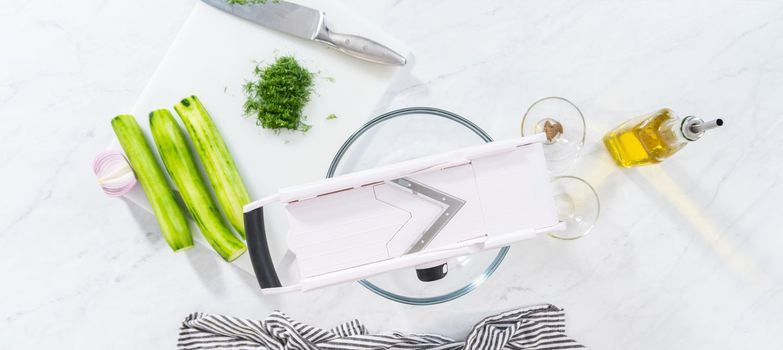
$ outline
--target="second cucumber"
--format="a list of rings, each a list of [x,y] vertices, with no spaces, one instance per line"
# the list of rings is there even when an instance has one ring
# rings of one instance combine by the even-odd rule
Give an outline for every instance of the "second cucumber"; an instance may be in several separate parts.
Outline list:
[[[188,210],[206,239],[219,255],[227,261],[232,261],[243,254],[246,250],[245,244],[233,234],[224,221],[218,208],[212,198],[198,169],[184,136],[172,114],[166,108],[150,112],[150,126],[155,143],[165,166],[174,183],[180,192]]]

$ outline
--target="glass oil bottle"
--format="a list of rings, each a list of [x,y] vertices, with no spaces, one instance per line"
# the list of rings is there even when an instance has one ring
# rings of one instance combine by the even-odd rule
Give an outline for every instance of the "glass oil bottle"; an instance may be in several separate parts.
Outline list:
[[[689,142],[697,140],[703,135],[705,131],[723,125],[723,119],[717,119],[706,122],[699,118],[692,116],[681,118],[677,117],[671,109],[665,108],[652,113],[635,118],[627,121],[605,135],[603,139],[605,146],[617,164],[623,167],[632,167],[658,163],[673,155],[681,149]]]

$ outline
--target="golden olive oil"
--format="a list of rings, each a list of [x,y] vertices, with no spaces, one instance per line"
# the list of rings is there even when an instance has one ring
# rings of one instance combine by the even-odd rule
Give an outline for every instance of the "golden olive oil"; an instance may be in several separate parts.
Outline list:
[[[720,118],[706,123],[701,119],[691,116],[684,118],[678,118],[671,109],[665,108],[652,113],[635,118],[625,122],[605,135],[603,142],[617,164],[623,167],[632,167],[658,163],[671,156],[681,149],[690,141],[694,141],[701,137],[704,131],[724,124]]]

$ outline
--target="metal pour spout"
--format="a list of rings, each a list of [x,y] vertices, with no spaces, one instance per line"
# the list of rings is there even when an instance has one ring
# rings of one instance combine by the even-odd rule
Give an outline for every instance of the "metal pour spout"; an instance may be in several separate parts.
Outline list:
[[[691,125],[691,130],[696,133],[703,133],[704,131],[719,127],[723,125],[723,121],[720,117],[716,119],[707,122],[697,123]]]
[[[705,131],[719,127],[723,125],[724,121],[720,118],[705,122],[701,119],[693,116],[689,116],[683,122],[681,130],[683,135],[687,140],[692,141],[698,140],[701,136],[702,137]]]

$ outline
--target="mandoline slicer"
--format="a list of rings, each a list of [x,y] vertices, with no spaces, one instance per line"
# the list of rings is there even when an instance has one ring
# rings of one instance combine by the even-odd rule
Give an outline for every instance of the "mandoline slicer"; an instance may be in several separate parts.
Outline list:
[[[434,281],[446,276],[448,267],[444,260],[488,249],[497,248],[544,233],[565,229],[558,220],[549,175],[542,150],[543,134],[518,139],[494,142],[424,157],[279,190],[278,193],[244,206],[244,219],[250,257],[262,291],[267,294],[294,291],[305,291],[344,282],[357,280],[401,268],[416,267],[420,281]],[[300,280],[293,285],[282,286],[271,259],[264,226],[263,206],[278,202],[283,203],[289,224],[288,247],[295,255]]]

